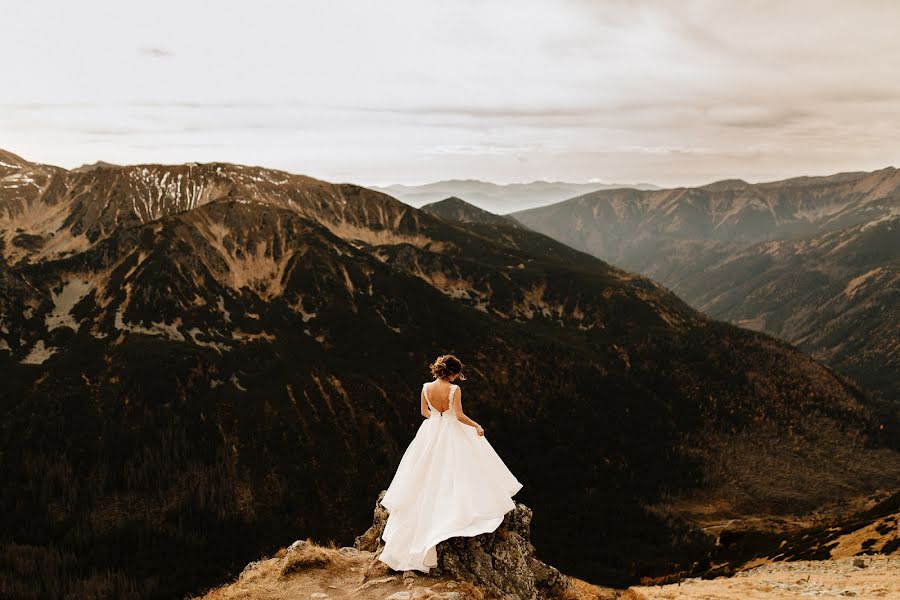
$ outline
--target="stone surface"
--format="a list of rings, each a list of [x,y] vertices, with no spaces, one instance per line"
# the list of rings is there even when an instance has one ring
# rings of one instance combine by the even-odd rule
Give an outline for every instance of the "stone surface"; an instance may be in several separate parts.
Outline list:
[[[516,597],[522,600],[537,600],[549,597],[557,597],[565,591],[569,584],[566,576],[537,558],[530,540],[531,509],[520,503],[516,503],[516,508],[508,513],[496,531],[472,537],[451,538],[437,545],[438,565],[428,573],[468,581],[496,597]],[[373,552],[377,556],[383,546],[380,536],[383,531],[389,512],[380,505],[386,491],[382,491],[378,497],[373,516],[373,523],[365,533],[357,537],[355,544],[358,549]]]

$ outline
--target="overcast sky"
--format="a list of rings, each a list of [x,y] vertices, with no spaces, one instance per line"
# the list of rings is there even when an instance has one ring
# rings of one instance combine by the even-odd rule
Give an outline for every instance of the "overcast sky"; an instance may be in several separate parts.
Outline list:
[[[417,183],[449,178],[476,178],[502,182],[547,179],[692,185],[735,176],[753,181],[900,165],[900,1],[567,1],[422,0],[294,1],[83,1],[0,0],[0,146],[31,160],[71,167],[98,160],[118,163],[224,161],[271,166],[326,179],[366,184]]]

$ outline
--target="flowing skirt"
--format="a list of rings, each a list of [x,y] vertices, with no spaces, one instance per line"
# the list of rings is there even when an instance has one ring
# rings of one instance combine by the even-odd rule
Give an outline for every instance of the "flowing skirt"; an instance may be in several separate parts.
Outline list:
[[[437,565],[436,544],[451,537],[472,536],[493,531],[499,526],[507,512],[516,508],[512,498],[523,486],[508,469],[485,437],[477,435],[475,429],[460,422],[449,410],[443,415],[436,413],[423,421],[401,460],[396,473],[381,503],[390,512],[381,538],[386,542],[379,559],[396,571],[416,570],[426,572]]]

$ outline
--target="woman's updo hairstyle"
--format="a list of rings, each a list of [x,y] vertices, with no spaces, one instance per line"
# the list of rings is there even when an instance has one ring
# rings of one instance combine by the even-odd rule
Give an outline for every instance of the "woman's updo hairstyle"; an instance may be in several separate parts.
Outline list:
[[[465,376],[461,373],[463,365],[459,359],[451,354],[447,354],[438,357],[429,367],[433,376],[437,378],[445,378],[458,373],[461,380],[466,380]]]

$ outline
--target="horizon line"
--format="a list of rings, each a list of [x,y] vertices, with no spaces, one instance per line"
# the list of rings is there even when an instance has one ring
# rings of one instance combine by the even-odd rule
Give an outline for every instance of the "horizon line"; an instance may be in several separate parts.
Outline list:
[[[813,174],[807,173],[772,179],[763,176],[756,178],[749,177],[727,176],[688,185],[677,185],[653,183],[647,180],[629,183],[601,180],[589,181],[579,181],[550,178],[533,179],[525,181],[503,181],[458,177],[425,181],[421,183],[364,183],[354,180],[339,180],[322,178],[312,174],[258,164],[254,165],[225,160],[174,162],[141,162],[120,164],[100,158],[91,163],[84,163],[70,167],[32,160],[5,148],[0,148],[0,152],[7,152],[30,163],[47,165],[71,171],[101,163],[116,167],[156,166],[172,166],[194,164],[229,164],[284,172],[294,175],[309,177],[332,183],[346,183],[368,188],[384,189],[396,186],[412,188],[451,182],[471,182],[495,185],[500,187],[546,183],[554,184],[617,186],[615,188],[634,189],[640,185],[657,187],[654,191],[684,188],[698,188],[726,181],[741,181],[750,185],[757,185],[780,182],[803,178],[821,178],[847,174],[864,173],[872,173],[889,169],[898,169],[893,163],[874,169],[853,169]]]

